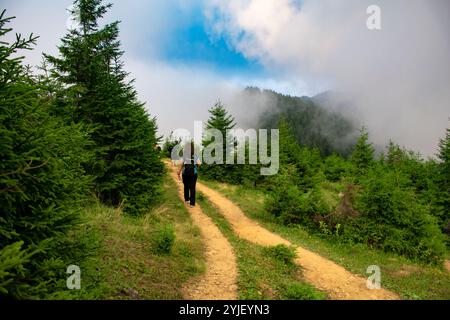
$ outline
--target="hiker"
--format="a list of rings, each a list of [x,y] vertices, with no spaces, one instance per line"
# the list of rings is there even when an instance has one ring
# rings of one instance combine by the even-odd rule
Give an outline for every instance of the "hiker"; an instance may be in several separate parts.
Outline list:
[[[191,207],[195,207],[195,193],[196,183],[198,175],[198,169],[201,163],[198,157],[194,152],[194,143],[192,142],[186,144],[184,151],[184,155],[178,171],[179,178],[182,174],[182,179],[184,186],[184,198],[185,202],[189,202]]]

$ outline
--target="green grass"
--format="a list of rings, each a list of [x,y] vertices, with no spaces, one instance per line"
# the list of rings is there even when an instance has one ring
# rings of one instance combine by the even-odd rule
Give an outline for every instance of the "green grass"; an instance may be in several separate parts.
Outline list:
[[[180,290],[183,283],[192,277],[204,272],[203,247],[199,230],[193,225],[188,212],[178,197],[177,188],[172,179],[167,175],[164,181],[164,198],[160,206],[151,210],[148,214],[140,217],[134,217],[124,214],[120,210],[107,207],[97,203],[90,206],[83,212],[84,223],[81,229],[76,231],[72,236],[86,245],[91,253],[85,260],[73,262],[81,267],[81,290],[68,292],[54,298],[109,299],[183,299]]]
[[[239,273],[238,278],[238,297],[242,300],[279,300],[283,299],[294,300],[318,300],[326,298],[326,294],[316,289],[302,280],[301,270],[293,262],[292,249],[284,246],[268,247],[263,247],[246,241],[237,237],[232,230],[231,226],[214,205],[212,204],[200,193],[198,196],[198,201],[204,213],[210,217],[230,242],[234,249],[237,259],[238,269]]]
[[[367,277],[367,267],[371,265],[377,265],[381,267],[382,286],[399,294],[404,299],[450,299],[450,273],[440,266],[426,265],[412,261],[401,256],[372,249],[362,244],[357,245],[339,242],[321,235],[312,233],[301,226],[284,226],[277,223],[264,209],[264,202],[266,195],[261,191],[238,186],[234,186],[208,181],[201,181],[225,195],[237,205],[251,218],[256,220],[268,229],[286,238],[296,245],[300,245],[336,262],[354,273]]]

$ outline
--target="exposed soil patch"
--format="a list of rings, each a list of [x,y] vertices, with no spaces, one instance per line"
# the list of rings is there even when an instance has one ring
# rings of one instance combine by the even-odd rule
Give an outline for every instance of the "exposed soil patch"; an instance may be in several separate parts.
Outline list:
[[[209,217],[203,213],[200,207],[197,205],[193,208],[187,206],[190,214],[195,225],[199,227],[205,246],[206,271],[203,275],[194,278],[182,287],[183,297],[190,300],[237,300],[237,264],[235,255],[232,247],[228,241]],[[171,163],[167,163],[172,177],[177,183],[181,200],[183,202],[183,185],[177,176],[174,168]]]

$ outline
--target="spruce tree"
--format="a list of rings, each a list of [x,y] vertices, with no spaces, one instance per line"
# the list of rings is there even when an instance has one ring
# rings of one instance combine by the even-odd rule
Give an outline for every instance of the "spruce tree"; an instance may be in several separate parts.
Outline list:
[[[444,178],[444,186],[446,186],[446,188],[450,188],[450,130],[448,127],[446,130],[446,136],[440,140],[438,157],[440,161],[442,177]]]
[[[82,167],[87,157],[85,147],[88,143],[87,135],[81,125],[66,125],[48,112],[53,101],[44,89],[22,64],[22,58],[17,56],[20,50],[30,49],[36,38],[32,36],[26,39],[18,35],[13,43],[8,43],[7,33],[12,30],[6,27],[12,18],[6,18],[4,10],[0,16],[0,184],[0,300],[5,297],[14,298],[43,298],[59,289],[63,288],[66,277],[65,269],[69,263],[68,257],[73,254],[73,245],[68,246],[67,232],[79,222],[79,211],[89,188],[89,181]]]
[[[298,143],[289,124],[283,115],[278,123],[280,142],[280,166],[281,172],[286,172],[287,167],[289,170],[290,180],[302,190],[305,191],[309,188],[313,187],[318,181],[318,179],[321,175],[321,172],[320,163],[321,165],[320,150],[311,148],[305,146],[301,147]]]
[[[296,164],[300,151],[300,147],[295,137],[291,128],[287,122],[285,117],[281,115],[278,125],[279,133],[280,141],[279,139],[280,149],[280,165]]]
[[[245,184],[251,187],[256,187],[261,185],[266,181],[266,176],[262,175],[261,174],[262,165],[259,163],[254,164],[250,164],[250,140],[245,142],[245,164],[239,165],[236,171],[235,180],[242,184]],[[257,147],[256,149],[258,153],[260,141],[257,138]],[[257,159],[259,159],[259,154],[257,154]]]
[[[351,156],[351,160],[355,167],[357,175],[363,174],[372,164],[374,160],[374,148],[372,144],[368,142],[369,137],[368,133],[365,127],[362,127],[360,131],[360,136],[356,145],[355,144],[355,149]]]
[[[232,130],[235,126],[235,120],[233,116],[229,115],[223,104],[219,101],[209,110],[210,116],[206,124],[206,129],[213,129],[211,128],[217,129],[222,132],[223,137],[225,137],[227,130]]]
[[[155,147],[158,141],[156,134],[156,120],[147,114],[143,103],[139,102],[132,81],[127,80],[128,74],[124,71],[122,59],[123,53],[120,49],[118,21],[100,28],[98,22],[112,5],[103,5],[101,0],[75,0],[73,14],[78,19],[79,25],[68,32],[59,48],[60,57],[47,56],[48,61],[53,65],[53,74],[56,79],[64,84],[64,89],[59,94],[59,101],[54,113],[67,115],[67,121],[88,124],[91,129],[91,137],[95,144],[93,148],[95,159],[88,167],[89,173],[94,176],[95,192],[104,203],[116,206],[122,205],[130,214],[143,212],[157,201],[163,166]]]
[[[233,129],[236,125],[234,117],[228,113],[223,104],[219,101],[209,110],[210,116],[207,122],[205,128],[208,129],[216,129],[220,131],[222,135],[223,139],[223,153],[225,157],[226,151],[227,146],[233,146],[235,141],[232,137],[227,137],[227,131]],[[211,141],[209,136],[205,136],[204,145],[207,146]]]
[[[400,148],[400,146],[396,144],[391,140],[390,140],[388,145],[387,148],[387,152],[385,161],[388,166],[391,167],[395,167],[405,159],[405,155],[404,151]]]
[[[180,138],[176,138],[173,136],[173,132],[172,131],[169,137],[166,137],[164,144],[163,143],[162,153],[164,157],[171,158],[171,154],[174,147],[181,143],[181,139]]]
[[[439,166],[439,174],[437,180],[437,184],[439,187],[440,192],[438,193],[437,200],[437,212],[436,214],[440,220],[441,225],[448,235],[450,236],[450,130],[448,127],[446,130],[446,136],[440,140],[438,157],[440,161]],[[450,246],[450,239],[448,243]]]
[[[219,130],[223,138],[222,155],[223,153],[223,164],[205,164],[202,168],[202,173],[209,178],[225,182],[231,182],[229,178],[233,176],[234,165],[226,165],[226,152],[227,148],[234,149],[235,141],[233,137],[227,137],[227,131],[232,129],[236,126],[235,120],[232,115],[229,114],[221,102],[219,101],[209,110],[210,116],[205,126],[205,129],[214,129]],[[206,147],[214,141],[211,136],[206,134],[203,138],[203,146]],[[215,156],[214,152],[212,155]]]

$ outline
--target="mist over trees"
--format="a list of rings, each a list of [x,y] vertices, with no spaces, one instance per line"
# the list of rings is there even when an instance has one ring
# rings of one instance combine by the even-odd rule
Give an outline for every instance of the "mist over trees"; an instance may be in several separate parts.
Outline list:
[[[438,159],[423,159],[418,153],[402,148],[391,141],[382,153],[377,156],[374,145],[370,141],[370,134],[363,126],[359,131],[359,137],[346,151],[347,157],[340,156],[330,141],[311,128],[317,121],[316,116],[326,114],[323,110],[316,114],[320,107],[306,102],[305,98],[279,97],[278,99],[280,106],[271,113],[262,117],[262,121],[269,119],[270,127],[279,129],[280,169],[276,176],[258,177],[256,165],[245,164],[228,170],[222,170],[219,176],[208,174],[214,168],[208,168],[204,174],[205,178],[235,184],[245,184],[260,188],[269,194],[265,207],[278,223],[289,225],[299,224],[307,227],[310,231],[337,241],[353,243],[362,243],[372,248],[405,256],[411,259],[429,263],[440,263],[445,256],[449,244],[448,225],[450,221],[448,183],[448,160],[449,132],[441,141]],[[331,126],[350,134],[352,126],[346,120],[327,114]],[[221,115],[231,118],[230,114],[221,108]],[[309,133],[303,139],[297,134],[302,131]],[[262,94],[258,89],[250,89],[257,94]],[[217,129],[221,130],[223,126],[217,125]],[[216,124],[222,121],[209,121]],[[221,165],[208,165],[217,168]]]
[[[291,128],[295,137],[297,142],[302,145],[319,149],[322,155],[327,156],[335,153],[345,157],[350,155],[356,142],[358,135],[358,125],[352,120],[341,113],[332,110],[321,105],[321,98],[298,97],[288,96],[269,90],[261,90],[258,88],[250,87],[245,90],[246,99],[252,99],[265,101],[265,105],[262,111],[258,115],[256,121],[253,125],[259,128],[265,128],[269,129],[278,127],[278,123],[283,116]]]

